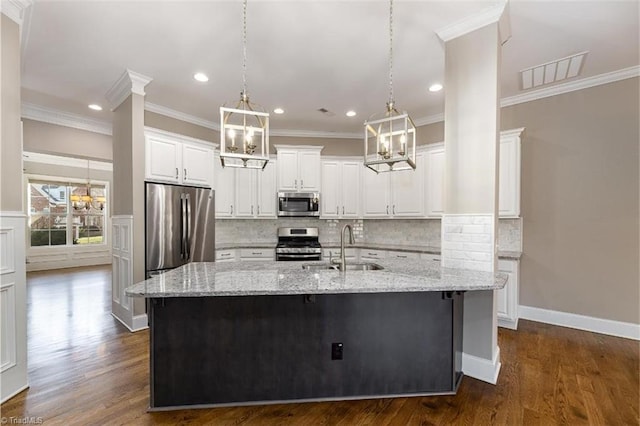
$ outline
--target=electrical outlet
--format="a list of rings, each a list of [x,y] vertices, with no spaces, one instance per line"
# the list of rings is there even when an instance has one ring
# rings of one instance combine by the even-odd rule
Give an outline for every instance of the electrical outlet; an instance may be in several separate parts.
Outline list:
[[[343,358],[343,344],[341,343],[332,343],[331,358],[333,360],[342,360]]]

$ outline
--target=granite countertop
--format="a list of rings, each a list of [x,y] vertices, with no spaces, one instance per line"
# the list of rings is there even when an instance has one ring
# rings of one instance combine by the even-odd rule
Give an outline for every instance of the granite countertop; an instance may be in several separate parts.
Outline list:
[[[266,295],[323,294],[401,292],[494,290],[503,288],[509,277],[503,273],[492,273],[440,267],[439,261],[419,262],[405,259],[383,259],[378,262],[385,269],[374,271],[348,271],[344,273],[331,269],[308,271],[302,269],[302,264],[322,264],[327,262],[235,262],[219,263],[205,262],[188,264],[147,280],[134,284],[126,289],[127,296],[160,297],[248,296]]]
[[[347,245],[347,248],[352,248],[384,250],[406,252],[432,254],[441,255],[441,248],[436,246],[415,245],[405,244],[393,244],[369,242],[355,242],[357,243]],[[269,243],[224,243],[216,245],[216,250],[253,248],[261,248],[274,249],[277,243],[273,242]],[[498,250],[498,257],[502,259],[509,259],[518,260],[522,257],[522,252],[516,251]],[[321,242],[322,248],[340,248],[340,242]]]

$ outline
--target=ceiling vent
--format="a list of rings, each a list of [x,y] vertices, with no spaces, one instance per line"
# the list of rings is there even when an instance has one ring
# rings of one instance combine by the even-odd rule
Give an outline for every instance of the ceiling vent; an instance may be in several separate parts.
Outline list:
[[[543,64],[528,68],[520,71],[521,81],[521,89],[525,90],[554,83],[560,81],[578,76],[582,70],[585,59],[589,51],[585,51]]]
[[[319,108],[317,111],[321,112],[324,115],[328,117],[332,117],[335,116],[335,113],[325,108]]]

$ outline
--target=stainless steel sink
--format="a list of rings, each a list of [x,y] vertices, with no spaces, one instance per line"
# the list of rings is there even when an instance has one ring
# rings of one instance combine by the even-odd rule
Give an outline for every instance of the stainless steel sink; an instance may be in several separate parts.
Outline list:
[[[380,270],[384,269],[381,265],[374,263],[347,263],[346,268],[347,271],[367,271]],[[311,271],[324,270],[340,270],[340,264],[327,264],[303,264],[302,267],[303,269]]]

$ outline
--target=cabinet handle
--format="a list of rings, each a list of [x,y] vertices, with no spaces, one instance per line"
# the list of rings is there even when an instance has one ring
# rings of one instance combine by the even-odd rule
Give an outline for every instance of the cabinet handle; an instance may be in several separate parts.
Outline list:
[[[257,215],[260,215],[260,208],[258,204],[257,209]]]
[[[400,258],[407,258],[407,256],[405,255],[398,255],[395,257]]]
[[[251,214],[252,216],[254,211],[254,207],[252,204],[251,209]]]
[[[339,213],[339,206],[336,206],[336,215],[340,214]]]
[[[392,210],[393,215],[397,214],[396,213],[395,210],[395,205],[393,205]]]
[[[297,179],[295,179],[294,182],[294,188],[297,189]]]
[[[375,253],[368,252],[368,255],[375,257],[377,257],[377,254]]]
[[[342,213],[344,216],[345,212],[345,209],[343,205],[342,209]]]
[[[230,256],[230,253],[224,253],[220,254],[221,257],[225,257]]]
[[[187,170],[188,169],[184,168],[184,178],[186,181],[187,177]]]
[[[389,207],[387,204],[386,209],[386,214],[389,215]]]
[[[176,166],[176,174],[175,178],[178,179],[179,177],[179,170]]]
[[[252,255],[262,255],[262,252],[252,252]]]
[[[301,183],[300,188],[302,189],[304,186],[303,180],[301,180]]]
[[[230,208],[230,214],[233,214],[233,205],[231,205]]]

